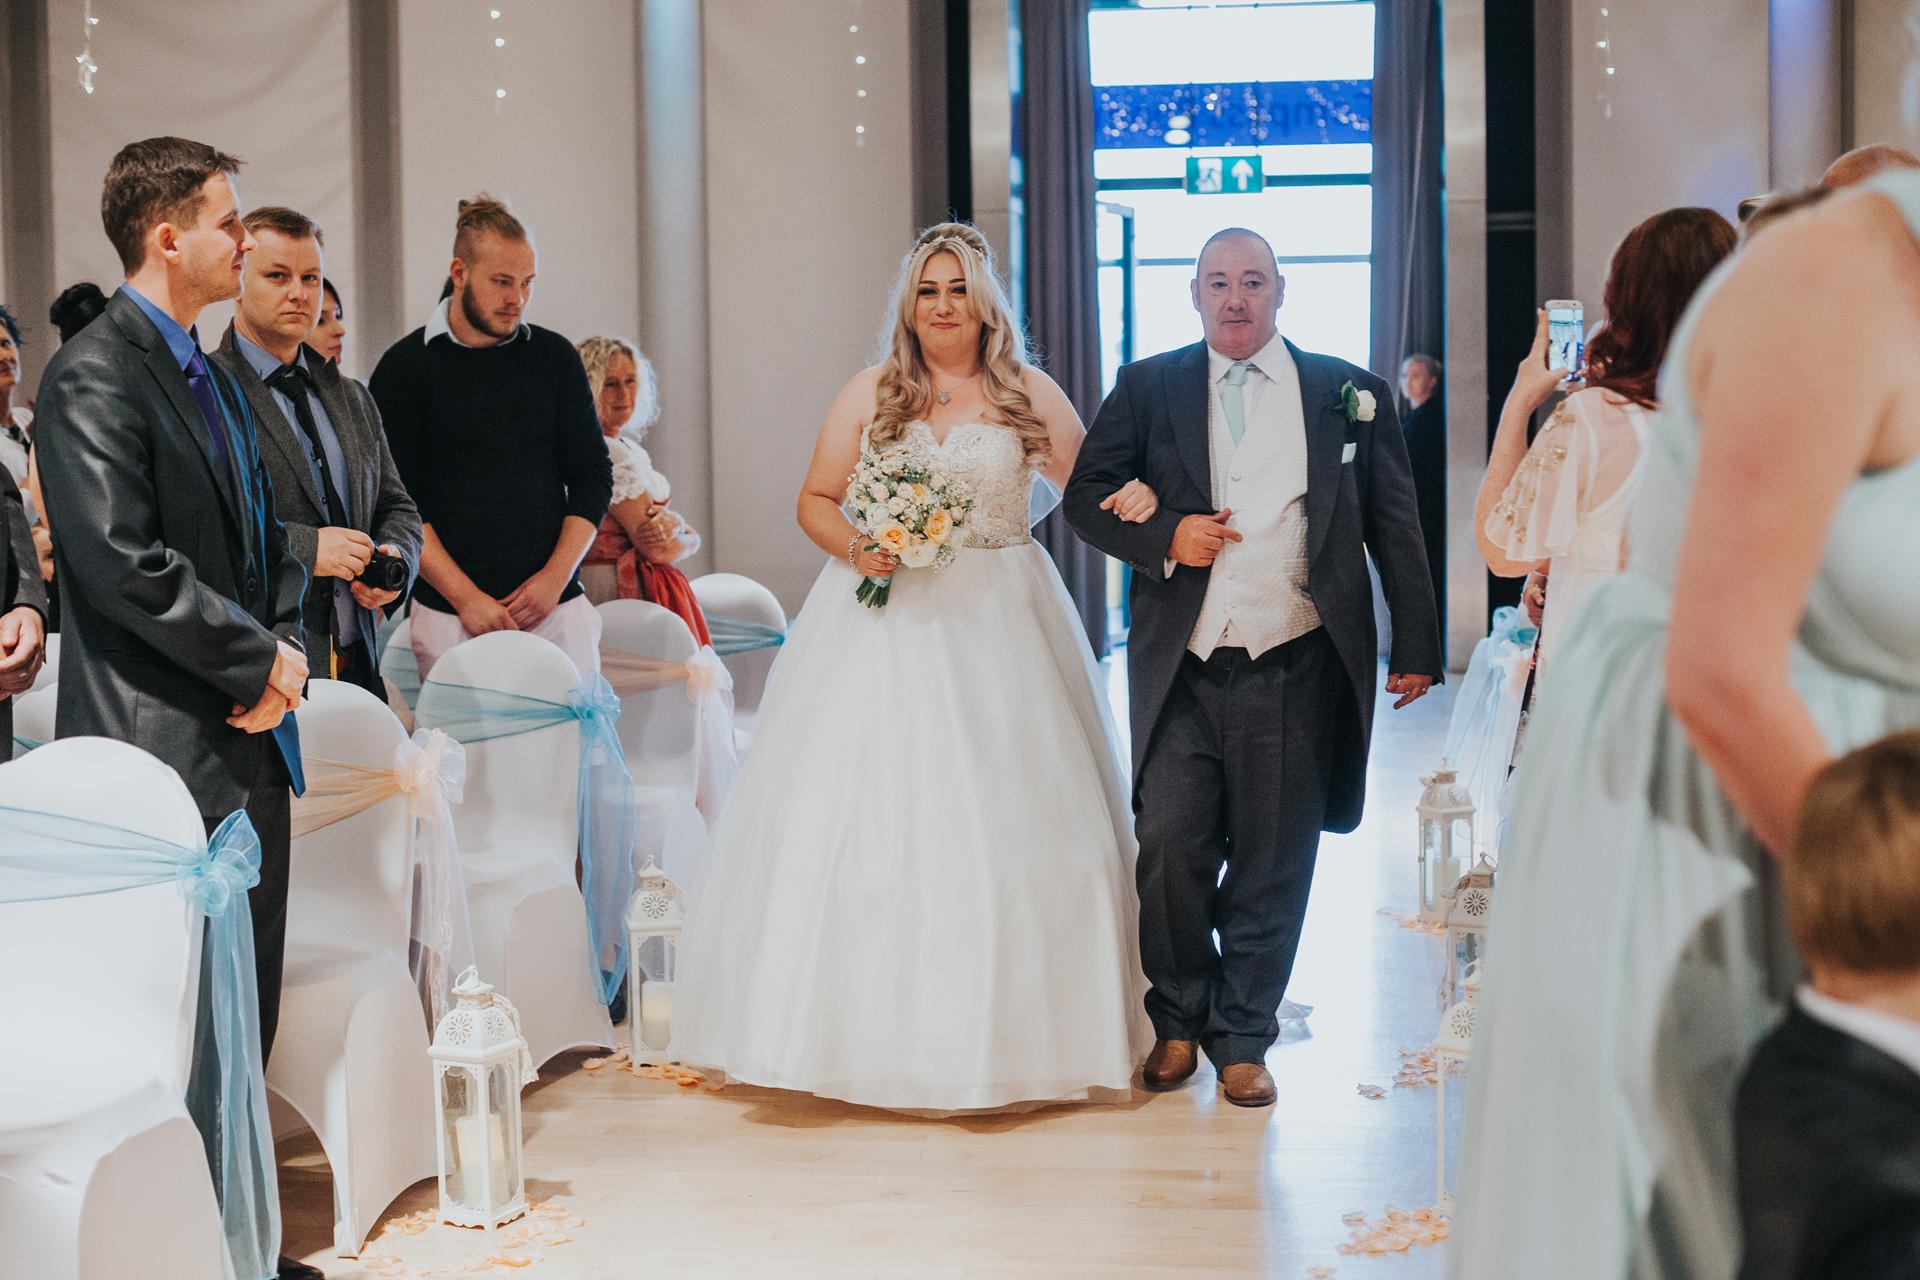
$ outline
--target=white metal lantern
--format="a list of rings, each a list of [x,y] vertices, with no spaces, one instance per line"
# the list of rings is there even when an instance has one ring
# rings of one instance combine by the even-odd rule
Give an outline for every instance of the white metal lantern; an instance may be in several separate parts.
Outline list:
[[[1453,1198],[1447,1188],[1445,1168],[1446,1132],[1445,1082],[1452,1062],[1465,1061],[1469,1057],[1475,1022],[1477,994],[1481,971],[1480,964],[1470,964],[1460,980],[1461,997],[1444,1012],[1433,1042],[1433,1050],[1437,1060],[1436,1081],[1437,1154],[1436,1177],[1436,1207],[1450,1211]]]
[[[1446,927],[1447,968],[1440,994],[1441,1007],[1445,1008],[1456,999],[1457,953],[1461,940],[1466,939],[1469,963],[1479,959],[1482,948],[1481,943],[1490,925],[1496,869],[1482,852],[1472,869],[1458,880],[1452,889],[1443,894],[1443,908],[1440,919]]]
[[[681,891],[650,858],[640,873],[640,885],[628,908],[629,956],[629,1028],[631,1055],[637,1062],[645,1052],[664,1052],[669,1046],[677,946],[682,927]]]
[[[1425,789],[1417,807],[1419,819],[1419,840],[1418,851],[1420,919],[1434,922],[1440,918],[1440,890],[1455,883],[1475,846],[1474,829],[1475,807],[1468,789],[1457,781],[1451,760],[1443,759],[1437,771],[1421,779]]]
[[[479,978],[476,967],[468,967],[453,988],[458,1004],[443,1017],[429,1052],[433,1065],[436,1089],[440,1220],[454,1225],[492,1229],[527,1212],[521,1173],[520,1085],[524,1045],[512,1006]]]

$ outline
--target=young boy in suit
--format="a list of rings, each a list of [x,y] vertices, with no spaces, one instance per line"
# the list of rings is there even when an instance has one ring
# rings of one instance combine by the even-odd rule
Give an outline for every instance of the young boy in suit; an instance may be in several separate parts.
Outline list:
[[[1850,1280],[1920,1276],[1920,731],[1876,741],[1835,761],[1815,777],[1783,872],[1791,927],[1810,974],[1785,1022],[1756,1050],[1739,1089],[1735,1121],[1739,1196],[1744,1241],[1740,1280]]]

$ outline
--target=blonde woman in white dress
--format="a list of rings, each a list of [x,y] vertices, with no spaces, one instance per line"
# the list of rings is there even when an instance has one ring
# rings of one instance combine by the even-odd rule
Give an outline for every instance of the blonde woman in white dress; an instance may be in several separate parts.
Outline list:
[[[1028,535],[1029,487],[1036,472],[1064,486],[1084,432],[1062,390],[1028,362],[982,238],[969,226],[947,223],[924,232],[902,267],[884,363],[854,376],[830,409],[797,505],[800,528],[829,557],[772,671],[757,729],[688,913],[672,1027],[674,1056],[734,1080],[898,1110],[936,1114],[1019,1108],[1060,1100],[1122,1098],[1153,1037],[1141,1010],[1130,805],[1111,712],[1083,629],[1051,559]],[[963,550],[949,569],[903,569],[853,528],[840,508],[862,444],[922,447],[978,494]],[[1155,508],[1152,493],[1136,483],[1113,497],[1123,515],[1143,519]],[[894,578],[884,611],[855,602],[862,575]]]

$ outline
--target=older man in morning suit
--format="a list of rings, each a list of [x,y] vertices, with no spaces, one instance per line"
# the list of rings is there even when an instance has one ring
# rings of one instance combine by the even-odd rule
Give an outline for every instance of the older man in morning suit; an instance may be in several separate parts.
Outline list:
[[[1341,359],[1303,352],[1278,335],[1276,318],[1285,290],[1270,246],[1254,232],[1230,228],[1203,247],[1191,289],[1206,341],[1126,366],[1090,428],[1063,499],[1068,519],[1083,539],[1134,566],[1128,643],[1142,959],[1151,987],[1145,1003],[1159,1039],[1143,1070],[1148,1088],[1173,1089],[1192,1074],[1204,1049],[1230,1103],[1261,1107],[1276,1097],[1263,1057],[1273,1041],[1304,917],[1321,830],[1351,831],[1360,820],[1378,666],[1367,555],[1377,564],[1393,622],[1387,688],[1409,704],[1443,674],[1435,605],[1407,457],[1385,383]],[[1159,510],[1136,523],[1117,490],[1137,476],[1159,495]]]
[[[380,611],[402,593],[357,582],[376,549],[404,560],[409,585],[417,568],[422,538],[421,520],[393,462],[371,393],[305,344],[323,300],[323,238],[319,226],[295,210],[270,205],[248,212],[242,222],[258,246],[247,257],[236,315],[212,358],[237,380],[258,422],[260,444],[292,555],[312,575],[302,615],[317,674],[353,683],[385,700],[375,636]]]
[[[179,772],[210,831],[234,810],[245,808],[261,840],[260,882],[250,890],[263,1063],[271,1048],[278,1012],[288,881],[291,790],[300,786],[299,741],[293,715],[308,674],[300,621],[307,574],[289,551],[257,445],[254,418],[233,378],[202,355],[193,325],[202,307],[237,295],[243,258],[255,245],[243,226],[231,178],[240,162],[204,144],[165,136],[125,146],[110,164],[102,200],[102,220],[127,274],[102,316],[55,352],[41,383],[37,451],[64,602],[56,734],[111,736],[140,746]],[[212,1152],[217,1150],[219,1080],[212,1078],[211,1019],[202,1016],[188,1104]],[[281,1276],[317,1277],[320,1272],[282,1258]],[[208,1011],[210,966],[202,966],[201,1010]]]

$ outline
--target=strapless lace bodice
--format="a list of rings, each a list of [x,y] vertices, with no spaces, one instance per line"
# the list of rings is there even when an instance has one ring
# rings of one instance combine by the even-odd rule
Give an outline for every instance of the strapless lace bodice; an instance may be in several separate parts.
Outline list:
[[[998,548],[1030,542],[1028,518],[1032,469],[1026,461],[1019,437],[1009,427],[985,423],[963,423],[951,429],[944,443],[937,443],[929,425],[915,421],[908,431],[933,452],[944,467],[955,477],[973,486],[977,501],[968,525],[966,546],[972,548]]]

